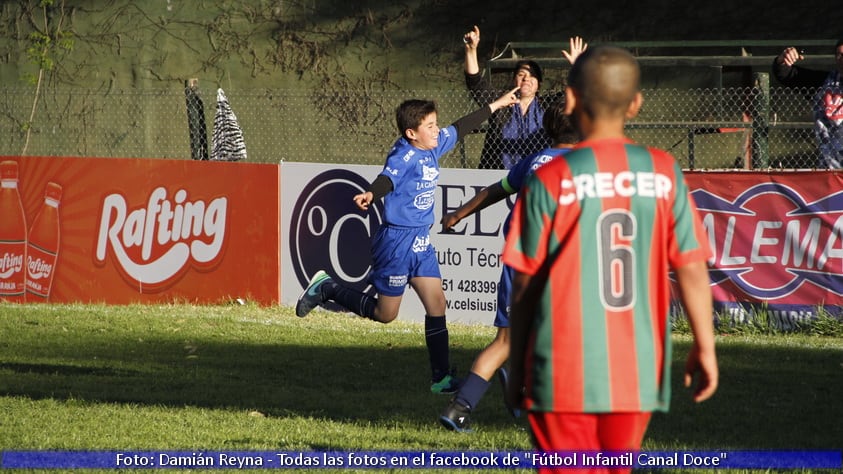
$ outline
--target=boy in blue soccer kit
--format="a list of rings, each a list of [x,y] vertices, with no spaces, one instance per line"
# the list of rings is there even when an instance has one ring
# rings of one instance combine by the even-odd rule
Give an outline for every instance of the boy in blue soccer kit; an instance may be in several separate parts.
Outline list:
[[[470,371],[459,390],[439,417],[440,423],[446,428],[456,431],[470,431],[470,415],[488,389],[491,378],[497,370],[505,389],[507,382],[507,373],[503,366],[509,355],[509,322],[510,296],[513,269],[504,264],[497,290],[497,310],[494,322],[497,332],[494,340],[485,347],[475,359]],[[543,115],[543,128],[554,145],[531,156],[526,157],[514,165],[503,179],[484,188],[471,199],[452,212],[443,216],[442,221],[444,229],[449,230],[463,219],[519,191],[527,178],[537,169],[558,156],[570,150],[578,140],[578,133],[565,112],[566,103],[563,95],[549,106]],[[503,226],[503,234],[508,233],[511,217],[511,213],[505,220]],[[517,417],[517,409],[510,407],[510,413]]]
[[[303,318],[315,307],[330,300],[363,317],[387,324],[396,318],[405,289],[408,284],[416,291],[425,309],[425,337],[432,373],[431,391],[435,393],[454,393],[459,387],[459,380],[451,374],[448,335],[445,313],[445,299],[437,256],[430,242],[430,228],[434,223],[434,200],[439,174],[439,159],[454,147],[461,138],[481,125],[496,110],[513,105],[518,101],[515,88],[489,104],[442,129],[438,128],[436,104],[431,101],[414,99],[403,102],[396,111],[396,121],[401,135],[389,152],[383,169],[367,191],[354,196],[353,200],[361,210],[366,211],[375,199],[384,198],[384,221],[372,240],[372,269],[368,277],[377,292],[375,297],[338,284],[325,271],[316,272],[296,303],[296,315]]]

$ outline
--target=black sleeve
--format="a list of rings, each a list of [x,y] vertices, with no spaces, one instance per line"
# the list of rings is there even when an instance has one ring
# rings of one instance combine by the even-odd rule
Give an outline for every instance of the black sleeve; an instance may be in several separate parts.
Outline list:
[[[806,68],[799,66],[789,66],[778,62],[778,58],[774,58],[772,67],[772,71],[775,78],[782,84],[789,87],[820,87],[824,82],[830,72],[824,71]]]
[[[394,188],[392,181],[386,175],[380,174],[376,178],[371,184],[368,191],[372,192],[373,196],[373,201],[381,198],[393,190]]]
[[[491,109],[488,105],[484,105],[483,107],[459,119],[452,124],[456,128],[457,136],[457,140],[460,140],[469,133],[477,129],[479,129],[483,122],[491,116]]]
[[[475,74],[464,73],[466,86],[469,91],[471,98],[479,105],[485,105],[494,100],[493,94],[491,91],[491,87],[488,81],[484,79],[482,72],[479,72]]]

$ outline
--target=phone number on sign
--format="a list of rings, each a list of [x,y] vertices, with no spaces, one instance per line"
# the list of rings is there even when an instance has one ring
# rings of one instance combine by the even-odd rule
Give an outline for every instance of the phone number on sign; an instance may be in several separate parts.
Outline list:
[[[484,293],[493,294],[497,292],[497,282],[484,280],[464,280],[442,279],[443,290],[448,291],[452,291],[456,290],[461,292],[470,293]]]

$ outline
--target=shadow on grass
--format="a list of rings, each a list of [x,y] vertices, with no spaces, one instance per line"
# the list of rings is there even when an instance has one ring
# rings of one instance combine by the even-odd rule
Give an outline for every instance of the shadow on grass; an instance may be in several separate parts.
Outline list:
[[[821,348],[770,346],[730,343],[719,344],[720,386],[714,397],[700,404],[692,402],[690,390],[682,385],[685,358],[690,344],[682,343],[675,345],[672,382],[673,393],[670,413],[654,415],[645,442],[651,441],[661,446],[674,446],[703,449],[839,449],[843,433],[843,405],[839,396],[843,391],[843,353],[840,348]]]
[[[417,346],[403,342],[399,346],[383,340],[366,340],[366,345],[335,347],[298,344],[249,344],[211,337],[186,343],[176,337],[158,335],[142,340],[112,334],[105,343],[79,345],[54,341],[33,349],[32,353],[0,358],[0,393],[38,399],[63,399],[158,406],[216,408],[261,412],[270,417],[312,417],[341,421],[382,424],[430,424],[447,403],[449,397],[430,394],[427,352],[420,334]],[[721,375],[720,389],[711,400],[695,405],[681,382],[688,343],[677,341],[674,352],[671,413],[654,415],[644,445],[696,449],[837,449],[843,436],[843,406],[839,399],[843,389],[843,353],[836,347],[817,348],[726,342],[718,346]],[[476,425],[501,428],[513,426],[513,421],[505,411],[496,379],[473,417]],[[464,375],[478,351],[453,340],[451,358]]]
[[[181,407],[188,406],[256,411],[275,417],[298,416],[379,423],[412,422],[430,424],[447,404],[449,397],[430,393],[430,374],[427,352],[422,341],[417,347],[333,347],[278,344],[274,345],[196,340],[187,345],[167,340],[112,339],[107,347],[72,347],[50,344],[56,354],[44,353],[44,346],[30,356],[19,354],[22,359],[40,361],[36,363],[7,362],[0,359],[0,394],[39,399],[69,399],[99,402]],[[498,380],[494,381],[476,414],[475,421],[485,424],[512,424],[512,419],[505,412]],[[476,354],[476,349],[452,347],[451,360],[464,376]]]

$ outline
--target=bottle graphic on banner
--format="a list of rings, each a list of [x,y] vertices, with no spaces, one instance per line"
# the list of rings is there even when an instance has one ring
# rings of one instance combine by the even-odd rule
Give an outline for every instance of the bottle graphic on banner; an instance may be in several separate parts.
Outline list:
[[[25,216],[18,188],[18,164],[14,161],[2,161],[0,165],[0,300],[20,302],[25,301],[25,286],[26,274],[25,267],[27,236],[27,229]]]
[[[59,207],[62,195],[62,187],[55,183],[49,182],[46,187],[44,201],[30,228],[27,249],[27,271],[26,288],[28,301],[46,301],[49,297],[56,266],[60,241],[60,232]]]

